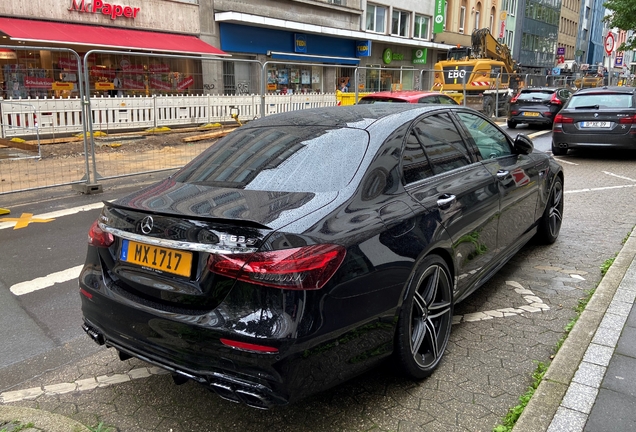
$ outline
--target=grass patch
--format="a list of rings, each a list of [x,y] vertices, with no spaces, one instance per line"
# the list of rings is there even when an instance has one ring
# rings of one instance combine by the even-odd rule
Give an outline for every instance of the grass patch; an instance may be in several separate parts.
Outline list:
[[[109,432],[114,429],[112,428],[114,427],[106,425],[102,422],[99,422],[96,426],[92,427],[88,427],[88,429],[92,432]]]
[[[1,427],[0,432],[16,432],[23,431],[23,430],[35,427],[35,425],[31,422],[24,424],[17,420],[10,423],[4,423],[0,424]]]

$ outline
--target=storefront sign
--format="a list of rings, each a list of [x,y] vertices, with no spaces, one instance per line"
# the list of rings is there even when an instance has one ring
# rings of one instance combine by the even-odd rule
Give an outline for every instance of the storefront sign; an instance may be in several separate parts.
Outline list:
[[[415,64],[426,64],[427,58],[427,48],[422,48],[424,49],[413,49],[412,52],[412,63]]]
[[[142,65],[121,64],[123,73],[134,74],[141,74],[145,73],[145,71],[143,65]]]
[[[57,91],[72,91],[74,88],[74,84],[70,82],[54,82],[52,85],[52,90]]]
[[[294,34],[295,46],[295,52],[298,53],[307,53],[307,39],[306,35],[302,34]]]
[[[75,60],[60,58],[57,63],[58,63],[58,68],[60,69],[64,69],[73,71],[77,71],[78,69],[77,61]]]
[[[502,11],[500,15],[500,18],[501,22],[500,27],[499,38],[504,38],[506,21],[507,17],[507,11]]]
[[[137,90],[145,90],[145,86],[143,81],[139,81],[125,78],[123,80],[123,85],[124,89]]]
[[[52,78],[39,78],[27,76],[25,79],[25,87],[32,88],[39,88],[50,89],[52,88],[53,80]]]
[[[95,89],[98,90],[113,90],[114,88],[114,84],[111,82],[96,82],[95,85]]]
[[[100,13],[104,15],[110,16],[111,20],[115,20],[118,17],[135,18],[140,10],[138,7],[124,6],[117,4],[112,4],[105,2],[102,0],[93,0],[93,3],[87,0],[71,0],[71,5],[67,11],[74,11],[82,13],[91,13],[96,14]]]
[[[192,76],[189,76],[177,84],[177,90],[184,90],[193,85],[194,84],[194,80]]]
[[[357,41],[356,44],[356,56],[359,57],[370,57],[371,55],[371,46],[372,42],[370,40],[367,40],[363,41]]]
[[[153,78],[151,78],[149,82],[151,88],[161,90],[168,90],[168,91],[172,89],[170,83],[164,81],[159,79]]]
[[[151,64],[148,66],[150,74],[151,73],[169,73],[170,71],[170,66],[167,64]]]
[[[445,0],[436,0],[435,3],[434,17],[433,34],[441,33],[444,31],[445,15]]]
[[[400,53],[393,53],[391,49],[390,48],[386,48],[383,52],[383,56],[382,56],[384,64],[390,64],[393,60],[400,61],[404,59],[404,55]]]

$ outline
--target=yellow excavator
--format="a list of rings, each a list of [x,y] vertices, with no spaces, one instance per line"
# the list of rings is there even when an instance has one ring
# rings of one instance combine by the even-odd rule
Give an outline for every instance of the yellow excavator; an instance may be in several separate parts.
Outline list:
[[[471,36],[471,47],[453,47],[448,52],[447,59],[436,63],[434,67],[434,77],[433,90],[447,92],[458,92],[463,94],[466,105],[483,112],[488,116],[492,116],[496,111],[496,106],[500,116],[506,115],[510,99],[521,84],[521,78],[518,65],[512,57],[510,50],[506,45],[499,42],[492,36],[488,28],[474,30]]]

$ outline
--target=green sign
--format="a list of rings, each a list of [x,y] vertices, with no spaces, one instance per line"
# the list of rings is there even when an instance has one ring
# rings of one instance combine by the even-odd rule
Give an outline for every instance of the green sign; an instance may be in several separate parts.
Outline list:
[[[386,64],[390,64],[393,58],[393,54],[391,49],[390,48],[386,48],[383,52],[383,62]]]
[[[445,0],[436,0],[435,3],[434,17],[433,34],[441,33],[444,31],[445,13]]]
[[[427,58],[427,48],[422,48],[424,49],[413,49],[412,52],[412,63],[415,64],[426,64]]]

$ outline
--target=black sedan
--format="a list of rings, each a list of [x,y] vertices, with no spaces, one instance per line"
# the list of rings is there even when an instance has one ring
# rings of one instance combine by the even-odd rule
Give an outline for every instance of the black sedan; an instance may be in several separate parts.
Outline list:
[[[635,88],[618,86],[610,87],[604,87],[581,89],[574,94],[561,112],[557,115],[553,126],[552,143],[552,151],[554,155],[566,155],[569,149],[581,148],[630,149],[636,149],[636,107]]]
[[[115,202],[108,202],[89,232],[87,258],[79,280],[85,331],[97,342],[117,349],[122,360],[133,356],[169,370],[178,384],[191,378],[225,398],[263,409],[283,405],[335,385],[366,370],[392,355],[405,375],[419,380],[431,374],[440,362],[449,339],[454,305],[489,280],[532,236],[551,244],[559,234],[563,209],[563,172],[552,157],[534,150],[531,140],[521,134],[514,140],[477,111],[460,106],[401,104],[373,104],[294,111],[250,122],[219,141],[169,178]]]
[[[511,129],[522,123],[530,125],[539,125],[552,126],[554,118],[571,96],[572,92],[570,89],[563,87],[538,87],[534,88],[523,88],[517,95],[511,99],[510,104],[507,125]]]

